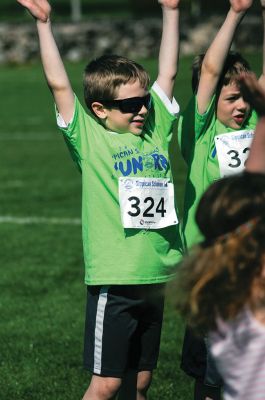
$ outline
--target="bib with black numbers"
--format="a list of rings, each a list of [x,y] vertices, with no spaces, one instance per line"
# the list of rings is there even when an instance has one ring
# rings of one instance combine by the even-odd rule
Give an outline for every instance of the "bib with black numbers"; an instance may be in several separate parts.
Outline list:
[[[119,177],[119,198],[122,223],[124,228],[157,229],[164,228],[164,227],[177,224],[178,220],[176,214],[174,202],[174,189],[168,178],[127,178]]]
[[[221,178],[223,177],[237,173],[242,172],[245,167],[245,163],[248,157],[250,148],[254,133],[253,130],[242,130],[233,132],[217,135],[215,138],[215,143],[219,165]]]

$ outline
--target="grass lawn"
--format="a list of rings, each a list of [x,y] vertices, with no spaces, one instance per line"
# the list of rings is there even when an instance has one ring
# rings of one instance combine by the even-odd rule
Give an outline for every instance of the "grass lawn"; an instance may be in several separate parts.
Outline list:
[[[83,330],[85,301],[85,287],[83,283],[83,266],[80,219],[81,190],[80,177],[56,128],[52,100],[43,78],[41,65],[36,64],[28,66],[0,68],[1,105],[0,114],[1,167],[0,172],[0,234],[1,238],[0,323],[0,400],[80,400],[89,382],[89,374],[82,369]],[[150,400],[191,400],[192,382],[179,369],[183,325],[174,308],[174,284],[168,290],[159,366],[150,391]],[[190,95],[190,58],[181,59],[181,67],[176,86],[176,97],[184,107]],[[177,150],[175,138],[172,147],[172,164],[174,168],[178,202],[181,209],[185,176],[185,168]],[[84,65],[76,64],[66,65],[75,91],[82,98],[81,76]],[[248,56],[253,67],[257,72],[261,67],[261,55]],[[155,61],[143,62],[154,78],[156,74]]]

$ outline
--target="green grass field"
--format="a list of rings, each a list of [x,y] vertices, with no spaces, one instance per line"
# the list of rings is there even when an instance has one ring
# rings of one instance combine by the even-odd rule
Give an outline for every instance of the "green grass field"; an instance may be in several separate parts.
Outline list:
[[[83,370],[82,363],[83,329],[85,305],[85,287],[83,283],[83,266],[80,219],[81,190],[79,173],[72,162],[62,138],[56,129],[52,99],[44,81],[41,66],[35,64],[21,67],[0,67],[1,104],[0,115],[0,141],[1,145],[0,194],[1,277],[0,284],[0,400],[76,400],[81,398],[89,381],[89,374]],[[174,284],[168,290],[159,366],[150,391],[150,400],[188,400],[192,398],[192,382],[179,369],[183,325],[174,308]],[[190,95],[190,58],[185,58],[181,61],[175,94],[183,107]],[[181,209],[185,176],[185,168],[176,148],[176,139],[172,147],[172,163],[174,170],[178,202]],[[81,78],[83,65],[77,64],[66,65],[75,91],[82,98]],[[254,70],[259,71],[261,67],[261,55],[248,55]],[[154,78],[156,74],[155,61],[143,62]]]

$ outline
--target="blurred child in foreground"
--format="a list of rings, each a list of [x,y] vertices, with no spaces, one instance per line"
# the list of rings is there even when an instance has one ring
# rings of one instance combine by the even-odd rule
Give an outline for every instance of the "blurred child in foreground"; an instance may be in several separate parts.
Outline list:
[[[201,243],[193,248],[179,271],[177,297],[178,308],[197,333],[203,335],[207,333],[210,350],[218,370],[223,380],[225,400],[250,400],[265,399],[265,201],[265,92],[254,76],[248,74],[239,78],[238,83],[245,100],[254,108],[260,116],[246,166],[246,172],[219,180],[211,185],[201,199],[196,214],[196,221],[204,239]]]

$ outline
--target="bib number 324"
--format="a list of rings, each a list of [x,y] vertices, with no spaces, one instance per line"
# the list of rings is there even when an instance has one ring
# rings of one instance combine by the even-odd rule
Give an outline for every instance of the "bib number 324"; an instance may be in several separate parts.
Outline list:
[[[177,224],[178,222],[175,210],[174,201],[174,193],[173,184],[166,178],[119,178],[119,199],[120,203],[121,217],[124,228],[157,229],[159,229],[171,225]]]

